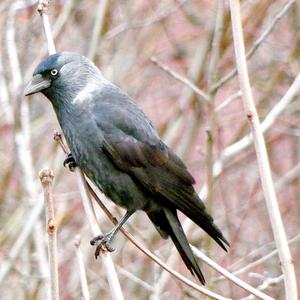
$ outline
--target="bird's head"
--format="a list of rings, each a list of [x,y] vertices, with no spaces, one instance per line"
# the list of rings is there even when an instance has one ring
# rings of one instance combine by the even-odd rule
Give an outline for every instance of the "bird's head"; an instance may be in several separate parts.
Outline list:
[[[70,52],[62,52],[51,55],[42,61],[35,69],[32,80],[29,82],[24,91],[24,95],[26,96],[41,92],[52,102],[67,101],[72,101],[83,88],[92,82],[97,82],[101,83],[102,75],[98,68],[87,58],[79,54]]]

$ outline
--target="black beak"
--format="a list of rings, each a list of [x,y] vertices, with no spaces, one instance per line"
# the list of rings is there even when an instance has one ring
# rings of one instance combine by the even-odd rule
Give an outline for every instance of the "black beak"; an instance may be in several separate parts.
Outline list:
[[[51,86],[51,81],[52,80],[43,78],[42,75],[38,74],[36,74],[36,76],[35,74],[30,82],[29,82],[25,88],[24,93],[25,96],[31,95],[42,91],[43,90]]]

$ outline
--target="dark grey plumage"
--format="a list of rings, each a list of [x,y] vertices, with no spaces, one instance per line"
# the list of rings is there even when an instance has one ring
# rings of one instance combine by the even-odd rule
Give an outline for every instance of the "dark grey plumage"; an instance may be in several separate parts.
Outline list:
[[[104,78],[95,65],[86,58],[78,54],[67,52],[63,52],[51,56],[42,61],[36,69],[32,80],[25,90],[26,96],[40,91],[51,101],[62,129],[75,161],[87,176],[114,202],[128,211],[124,221],[136,210],[144,210],[163,238],[170,236],[189,270],[204,284],[205,280],[195,259],[177,216],[177,209],[182,212],[204,230],[225,250],[228,243],[218,228],[214,225],[212,217],[206,212],[204,205],[193,188],[194,180],[181,160],[160,139],[149,120],[127,94]],[[115,234],[114,230],[110,235],[108,241]]]

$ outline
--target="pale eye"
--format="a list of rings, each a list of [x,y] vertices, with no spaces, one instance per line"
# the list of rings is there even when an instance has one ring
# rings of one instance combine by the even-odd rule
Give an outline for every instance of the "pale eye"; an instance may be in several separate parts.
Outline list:
[[[56,76],[58,74],[58,70],[56,69],[52,69],[51,72],[50,72],[52,76]]]

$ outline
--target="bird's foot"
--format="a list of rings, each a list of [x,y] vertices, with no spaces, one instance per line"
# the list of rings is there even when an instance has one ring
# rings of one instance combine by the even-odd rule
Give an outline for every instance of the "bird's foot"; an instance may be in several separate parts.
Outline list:
[[[111,233],[109,233],[105,235],[101,235],[97,236],[90,241],[90,243],[92,246],[97,245],[95,252],[95,258],[97,259],[100,254],[100,253],[107,252],[112,252],[115,250],[110,244],[113,234]]]
[[[73,156],[72,157],[72,153],[69,153],[66,159],[64,160],[63,165],[63,166],[68,168],[71,172],[75,172],[74,171],[77,166],[77,165]]]

